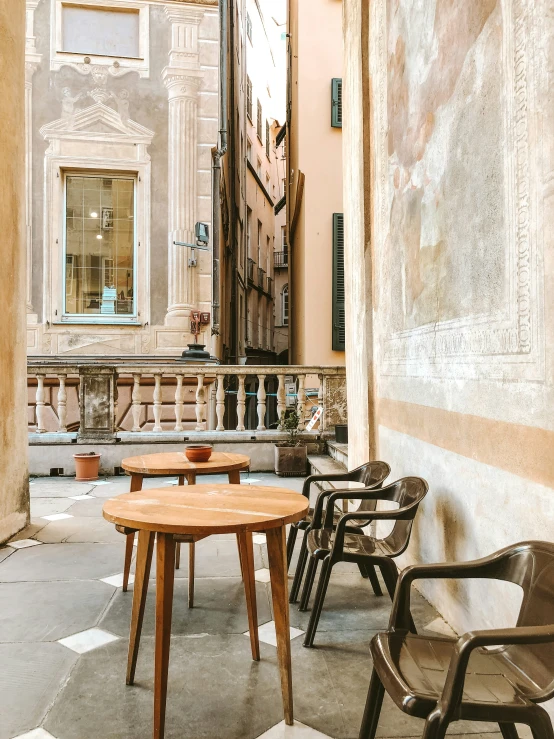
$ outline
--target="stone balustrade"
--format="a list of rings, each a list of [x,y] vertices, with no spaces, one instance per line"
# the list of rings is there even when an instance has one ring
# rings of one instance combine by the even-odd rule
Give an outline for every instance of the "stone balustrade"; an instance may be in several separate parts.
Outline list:
[[[346,422],[346,384],[344,367],[192,365],[168,360],[96,360],[89,358],[70,363],[52,359],[30,360],[28,364],[29,430],[31,435],[46,435],[55,442],[55,437],[73,434],[79,443],[107,443],[125,440],[163,440],[189,433],[206,432],[215,433],[252,431],[257,435],[266,432],[277,433],[278,419],[287,408],[296,408],[300,418],[300,431],[304,432],[315,406],[323,407],[323,413],[313,433],[320,436],[333,433],[334,424]]]

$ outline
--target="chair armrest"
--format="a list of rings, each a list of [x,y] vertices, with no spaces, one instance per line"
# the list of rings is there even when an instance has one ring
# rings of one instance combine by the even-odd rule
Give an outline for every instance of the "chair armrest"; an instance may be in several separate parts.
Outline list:
[[[302,493],[305,497],[309,498],[310,485],[315,482],[349,481],[354,472],[346,472],[344,473],[334,473],[315,475],[311,475],[306,478],[303,484]]]
[[[387,511],[355,511],[343,514],[338,522],[333,542],[333,548],[342,553],[345,535],[348,521],[353,519],[369,523],[376,520],[392,520],[411,519],[413,516],[412,510],[419,505],[419,500],[405,507]],[[328,518],[330,514],[332,519],[332,509],[329,501],[326,514],[326,518],[324,528],[332,528],[332,520],[331,525],[328,525]]]
[[[527,645],[554,642],[554,623],[549,625],[520,627],[469,632],[459,638],[452,656],[443,690],[436,709],[440,712],[441,720],[445,719],[450,720],[457,715],[457,710],[462,700],[465,678],[470,657],[473,651],[479,647],[523,644]]]
[[[391,611],[388,630],[403,630],[408,631],[410,627],[410,589],[413,581],[421,579],[462,579],[466,578],[503,579],[502,570],[506,561],[513,553],[513,545],[484,558],[463,562],[452,562],[432,564],[413,565],[404,569],[399,577]]]
[[[330,496],[339,493],[344,493],[343,497],[347,497],[348,490],[343,490],[343,491],[332,489],[321,491],[320,492],[317,497],[310,529],[318,529],[322,527],[323,511],[326,499]],[[331,516],[331,522],[332,520],[332,514]]]

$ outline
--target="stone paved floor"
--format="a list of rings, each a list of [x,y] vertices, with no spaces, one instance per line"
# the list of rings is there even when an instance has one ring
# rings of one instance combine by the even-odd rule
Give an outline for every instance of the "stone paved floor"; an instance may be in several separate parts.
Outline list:
[[[151,735],[153,700],[153,651],[155,582],[151,580],[135,686],[124,685],[132,592],[124,594],[120,588],[124,550],[124,539],[101,516],[103,499],[128,491],[129,478],[115,477],[94,485],[63,478],[42,478],[31,481],[32,525],[0,550],[0,739],[148,739]],[[390,603],[386,597],[377,598],[355,567],[344,563],[334,570],[314,649],[302,648],[302,635],[310,615],[291,608],[293,673],[296,726],[284,727],[272,628],[266,547],[261,536],[255,540],[259,616],[262,660],[256,664],[251,661],[240,569],[234,537],[219,536],[202,541],[197,546],[196,608],[186,608],[187,556],[176,580],[166,730],[166,739],[253,739],[260,736],[269,739],[355,739],[358,734],[371,668],[367,647],[373,634],[387,625]],[[423,722],[409,718],[386,701],[378,730],[380,737],[420,737]],[[415,593],[413,614],[418,628],[453,633],[437,612]],[[460,723],[451,728],[451,734],[498,739],[496,725]],[[243,481],[285,486],[301,490],[302,479],[280,479],[271,474],[244,475]],[[170,478],[145,481],[148,487],[172,484]],[[223,477],[205,479],[224,482]]]

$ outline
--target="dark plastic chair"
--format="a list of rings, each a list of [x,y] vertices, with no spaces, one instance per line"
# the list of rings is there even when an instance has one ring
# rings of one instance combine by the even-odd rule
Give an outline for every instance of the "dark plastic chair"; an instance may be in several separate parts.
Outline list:
[[[303,485],[302,494],[309,499],[311,484],[318,482],[354,482],[363,484],[365,489],[372,489],[380,486],[390,473],[389,465],[381,461],[375,461],[364,464],[349,472],[317,475],[311,475],[306,478]],[[305,530],[294,578],[290,592],[289,602],[296,603],[307,560],[307,534],[311,527],[314,509],[310,509],[306,518],[290,527],[287,543],[287,564],[289,568],[299,530]],[[363,576],[370,578],[376,595],[382,595],[378,579],[373,568],[367,572],[364,568],[360,568]],[[323,491],[319,494],[316,505],[326,500],[329,495],[338,491],[335,488]],[[363,501],[359,510],[373,510],[375,506],[375,501]],[[336,510],[334,520],[334,525],[338,523],[341,513]],[[361,530],[354,520],[351,524],[352,530]]]
[[[310,559],[299,610],[307,610],[319,560],[324,560],[312,611],[303,646],[312,647],[333,566],[340,561],[353,562],[365,567],[379,567],[392,600],[398,577],[397,568],[393,559],[403,553],[408,545],[413,524],[419,505],[428,491],[426,480],[416,477],[406,477],[378,490],[338,492],[329,495],[323,525],[321,526],[322,506],[315,506],[312,528],[307,537],[307,543]],[[366,512],[365,522],[388,520],[395,521],[392,531],[383,540],[361,533],[347,532],[347,523],[354,519],[360,520],[360,510],[342,515],[335,530],[332,528],[334,504],[345,497],[375,504],[379,500],[397,503],[398,509]]]
[[[518,739],[515,723],[529,724],[534,739],[554,739],[552,724],[547,712],[538,705],[554,696],[554,543],[531,541],[513,545],[485,558],[469,562],[414,566],[405,569],[399,579],[387,632],[376,635],[370,644],[374,667],[359,739],[374,739],[385,689],[399,708],[410,715],[425,719],[424,739],[441,739],[452,722],[459,720],[498,722],[504,739]],[[516,627],[468,632],[459,638],[429,637],[407,633],[409,626],[410,586],[414,580],[429,578],[485,578],[509,581],[520,585],[524,594]]]

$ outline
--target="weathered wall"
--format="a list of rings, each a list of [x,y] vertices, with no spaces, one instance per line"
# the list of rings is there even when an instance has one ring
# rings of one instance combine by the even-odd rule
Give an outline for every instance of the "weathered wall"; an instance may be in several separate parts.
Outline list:
[[[358,255],[356,265],[367,276],[366,302],[373,304],[373,367],[376,377],[374,422],[378,456],[391,463],[394,477],[413,474],[426,478],[431,486],[404,562],[462,560],[484,555],[508,544],[527,539],[554,539],[554,283],[554,34],[554,13],[550,2],[525,0],[425,0],[416,6],[406,0],[389,0],[371,5],[368,34],[362,39],[368,58],[371,136],[363,158],[372,188],[371,245],[375,258],[374,267]],[[425,584],[425,591],[455,628],[511,622],[520,597],[514,588],[495,588],[472,580],[465,584]],[[347,53],[359,56],[360,32]]]
[[[2,269],[0,273],[0,291],[3,315],[0,324],[0,431],[0,544],[26,525],[29,515],[27,467],[25,340],[25,257],[23,229],[24,207],[24,96],[25,89],[24,68],[24,5],[18,0],[5,0],[0,7],[0,146],[0,219],[2,223]]]

